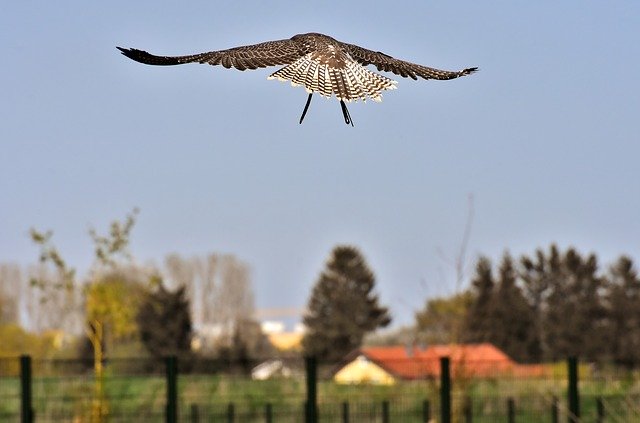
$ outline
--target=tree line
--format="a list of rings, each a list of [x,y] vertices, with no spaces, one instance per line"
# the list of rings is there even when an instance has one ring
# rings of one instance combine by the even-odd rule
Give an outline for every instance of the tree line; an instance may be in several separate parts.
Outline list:
[[[488,257],[479,257],[468,290],[452,297],[428,301],[424,309],[416,314],[417,335],[432,341],[489,342],[500,348],[518,362],[538,362],[562,360],[569,356],[576,356],[588,361],[612,361],[618,364],[634,367],[640,363],[640,280],[632,258],[622,255],[611,265],[602,269],[595,254],[582,254],[574,248],[561,249],[553,243],[547,250],[538,249],[532,254],[515,259],[508,253],[504,253],[496,267]],[[436,325],[444,325],[448,333],[438,332]]]
[[[32,229],[30,235],[39,252],[39,263],[24,269],[15,264],[0,263],[0,335],[4,335],[0,355],[30,353],[38,356],[65,355],[99,359],[101,355],[125,354],[163,356],[170,354],[186,355],[195,353],[211,356],[232,354],[239,349],[249,355],[267,347],[254,316],[255,306],[248,265],[231,254],[210,254],[205,257],[184,258],[177,254],[167,255],[162,266],[136,264],[128,250],[130,233],[138,216],[135,209],[121,221],[114,221],[104,235],[91,228],[89,233],[94,249],[94,262],[86,275],[78,275],[76,269],[65,261],[63,253],[55,246],[52,232]],[[195,328],[202,332],[216,332],[215,342],[208,342],[211,338],[198,339]],[[53,344],[60,344],[60,335],[72,340],[61,353]]]
[[[124,344],[128,354],[141,352],[130,345],[140,345],[152,356],[201,354],[240,360],[264,357],[276,352],[266,339],[254,317],[254,301],[248,266],[233,256],[212,254],[204,258],[184,258],[176,254],[167,257],[163,267],[135,265],[128,251],[129,237],[136,215],[135,211],[122,221],[113,221],[106,236],[90,231],[95,250],[95,262],[86,276],[79,277],[52,242],[52,233],[32,230],[31,235],[40,252],[40,265],[28,270],[29,285],[17,265],[0,264],[0,336],[4,330],[23,350],[26,344],[35,351],[46,351],[46,345],[27,333],[20,333],[15,323],[25,318],[40,331],[55,329],[74,334],[83,333],[85,340],[79,347],[81,354],[100,362],[100,354],[111,353]],[[516,259],[506,252],[495,266],[488,257],[480,256],[466,289],[450,297],[428,299],[423,309],[417,312],[414,330],[402,329],[385,337],[385,343],[443,344],[454,342],[491,342],[519,362],[539,362],[561,360],[571,355],[593,361],[607,360],[632,367],[640,364],[640,279],[631,257],[621,256],[609,267],[601,267],[595,254],[582,254],[574,248],[562,251],[555,244]],[[375,274],[358,248],[348,245],[338,245],[331,252],[311,291],[303,321],[306,328],[301,353],[332,361],[339,360],[365,342],[367,335],[391,324],[392,312],[382,304],[375,290]]]
[[[95,262],[86,276],[79,278],[75,268],[67,264],[52,241],[53,232],[31,231],[31,237],[40,250],[40,264],[28,272],[30,284],[26,286],[19,267],[0,263],[0,332],[9,324],[20,321],[18,304],[22,301],[27,319],[40,333],[54,330],[67,334],[85,334],[76,351],[80,356],[93,359],[98,375],[103,357],[119,354],[118,347],[129,354],[138,354],[142,351],[134,346],[140,342],[150,356],[160,357],[172,354],[186,357],[196,354],[239,361],[264,357],[276,352],[267,340],[254,316],[254,301],[248,266],[230,255],[185,259],[175,253],[167,257],[163,268],[135,266],[128,250],[130,232],[134,225],[137,212],[133,211],[122,221],[113,221],[107,235],[100,235],[93,229],[89,232],[95,248]],[[338,245],[332,251],[312,290],[304,319],[306,329],[301,353],[316,356],[323,361],[337,361],[361,345],[366,334],[388,325],[392,320],[388,308],[380,305],[375,289],[375,276],[361,252],[354,246]],[[23,343],[18,348],[14,353],[25,353]],[[194,329],[194,317],[198,324],[198,334]]]

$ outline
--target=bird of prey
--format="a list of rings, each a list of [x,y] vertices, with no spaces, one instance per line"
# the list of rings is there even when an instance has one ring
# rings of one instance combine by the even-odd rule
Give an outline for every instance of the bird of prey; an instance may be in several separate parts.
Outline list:
[[[340,103],[346,125],[353,123],[345,102],[370,99],[381,101],[381,91],[396,89],[396,81],[371,71],[365,67],[372,64],[380,71],[390,72],[403,77],[443,80],[448,80],[471,74],[476,71],[476,66],[458,71],[448,71],[436,69],[393,58],[386,54],[339,41],[329,36],[317,33],[297,34],[289,39],[280,40],[184,56],[157,56],[141,50],[116,47],[127,57],[138,62],[151,65],[175,65],[194,62],[213,65],[221,65],[227,68],[233,67],[241,71],[279,65],[286,65],[267,78],[291,82],[292,86],[303,85],[309,95],[299,122],[301,124],[309,107],[314,92],[329,98],[335,94]]]

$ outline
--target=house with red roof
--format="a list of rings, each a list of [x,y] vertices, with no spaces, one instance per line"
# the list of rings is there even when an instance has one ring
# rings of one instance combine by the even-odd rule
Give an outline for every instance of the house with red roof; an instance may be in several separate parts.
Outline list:
[[[334,375],[334,380],[340,383],[366,383],[391,384],[398,380],[412,380],[434,378],[440,377],[441,363],[441,358],[448,357],[450,361],[450,373],[453,378],[468,377],[492,377],[503,375],[535,376],[542,374],[542,366],[524,366],[516,363],[502,351],[489,343],[480,344],[462,344],[436,345],[425,348],[400,346],[378,347],[367,347],[354,351],[345,358],[345,363]]]

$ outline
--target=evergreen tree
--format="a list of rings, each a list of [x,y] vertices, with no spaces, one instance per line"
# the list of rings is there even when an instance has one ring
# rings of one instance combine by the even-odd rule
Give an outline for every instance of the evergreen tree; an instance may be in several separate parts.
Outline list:
[[[552,244],[549,249],[548,257],[542,249],[536,249],[534,260],[526,255],[521,257],[519,275],[523,284],[523,294],[532,308],[532,313],[534,321],[534,336],[537,346],[533,346],[530,352],[530,361],[535,362],[541,362],[548,354],[550,347],[546,345],[545,340],[546,336],[545,331],[545,314],[548,308],[546,306],[548,298],[553,288],[560,284],[561,272],[561,259],[559,251],[556,245]]]
[[[503,258],[498,277],[494,278],[490,261],[482,256],[478,262],[472,281],[472,303],[467,314],[463,339],[467,342],[491,342],[517,360],[533,362],[563,360],[570,356],[577,356],[584,360],[599,361],[610,358],[618,363],[633,367],[640,363],[640,279],[631,259],[623,256],[603,275],[600,271],[595,254],[582,255],[572,247],[563,252],[555,245],[551,245],[548,251],[538,249],[533,257],[522,256],[517,267],[508,255]]]
[[[535,360],[535,354],[539,347],[539,341],[536,336],[533,310],[525,298],[521,289],[517,284],[517,274],[513,260],[509,254],[505,253],[500,267],[498,283],[494,294],[492,311],[493,331],[491,338],[495,346],[501,349],[514,360],[522,362]]]
[[[472,287],[473,299],[465,320],[465,326],[463,339],[467,342],[481,343],[484,342],[492,342],[493,338],[493,305],[495,283],[492,271],[492,265],[488,257],[480,257],[476,265],[475,274],[471,282]]]
[[[191,339],[192,333],[191,320],[189,312],[189,302],[186,298],[184,285],[173,292],[166,289],[160,279],[155,289],[147,292],[137,315],[137,321],[142,342],[153,357],[162,357],[173,355],[182,356],[189,355],[191,348]]]
[[[611,358],[617,363],[630,367],[636,367],[640,362],[640,280],[630,257],[622,256],[611,268],[609,274],[610,286],[608,298],[610,319],[608,328],[610,351]]]
[[[365,334],[378,328],[387,326],[391,321],[388,309],[378,304],[378,296],[373,293],[375,278],[364,258],[356,248],[349,246],[337,246],[333,250],[324,270],[321,274],[312,291],[304,321],[307,331],[303,340],[303,348],[306,355],[315,356],[322,360],[332,361],[340,359],[353,350],[361,346]]]
[[[604,340],[606,332],[606,312],[602,296],[606,284],[604,279],[598,276],[597,258],[592,254],[584,259],[575,249],[571,248],[562,257],[560,269],[558,277],[551,278],[551,292],[547,300],[545,321],[544,325],[545,341],[549,348],[549,359],[556,360],[564,359],[569,356],[579,356],[588,360],[596,360],[604,357],[607,349]]]
[[[497,279],[493,276],[491,263],[488,258],[482,257],[478,260],[474,277],[472,281],[473,299],[467,315],[464,339],[468,342],[489,342],[502,350],[512,358],[518,361],[531,361],[533,353],[539,346],[535,336],[533,311],[517,283],[518,279],[518,272],[510,255],[505,253],[500,266]]]

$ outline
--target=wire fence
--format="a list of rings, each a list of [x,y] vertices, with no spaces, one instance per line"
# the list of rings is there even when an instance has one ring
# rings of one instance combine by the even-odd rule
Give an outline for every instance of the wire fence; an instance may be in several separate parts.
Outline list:
[[[418,363],[414,360],[388,360],[383,363],[371,363],[394,377],[382,383],[370,375],[363,374],[348,383],[340,383],[338,375],[349,369],[350,363],[316,363],[310,370],[309,359],[273,357],[267,360],[239,361],[194,359],[179,359],[174,377],[168,370],[168,361],[163,359],[114,359],[105,361],[101,398],[104,421],[113,422],[143,421],[148,422],[296,422],[307,421],[330,422],[512,422],[621,422],[640,421],[640,376],[636,370],[613,367],[596,367],[584,363],[576,365],[575,386],[580,388],[577,407],[571,404],[571,362],[518,368],[501,367],[488,362],[465,368],[454,360],[448,360],[446,373],[443,361]],[[80,422],[89,421],[97,399],[93,361],[29,359],[30,374],[25,375],[25,358],[0,358],[0,422],[7,422]],[[402,377],[401,367],[413,369]],[[174,394],[171,388],[172,376],[176,387]],[[352,361],[354,367],[363,364]]]

